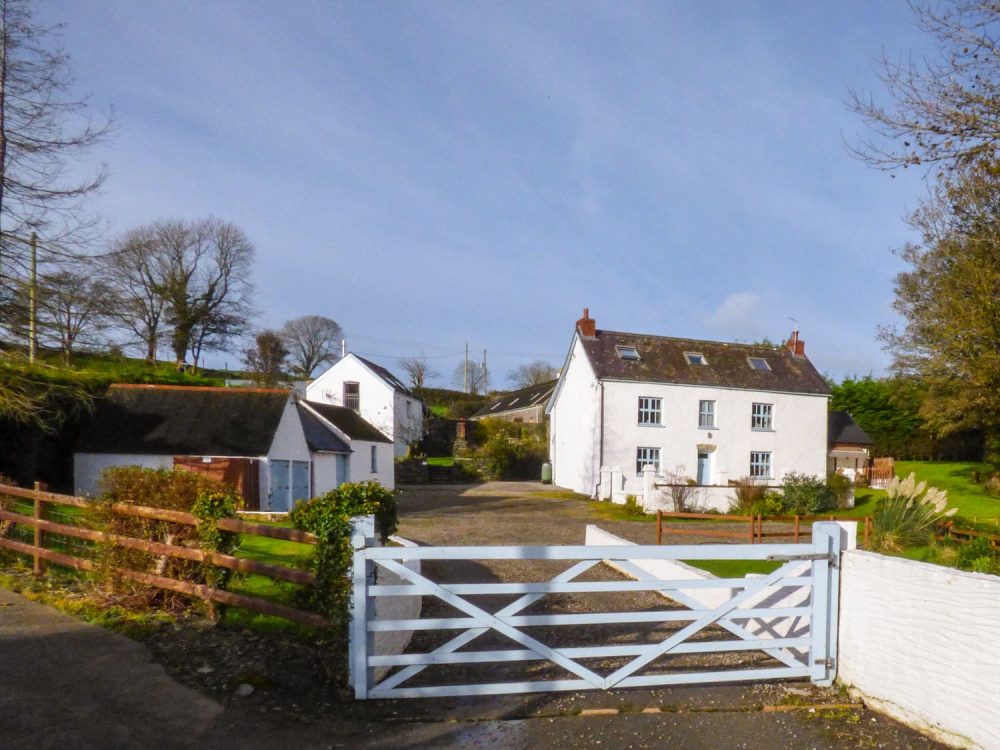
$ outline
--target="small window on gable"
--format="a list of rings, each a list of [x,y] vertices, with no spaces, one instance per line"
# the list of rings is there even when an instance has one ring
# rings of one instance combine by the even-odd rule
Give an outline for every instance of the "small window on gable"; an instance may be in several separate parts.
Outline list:
[[[619,358],[625,360],[638,361],[640,358],[637,348],[634,346],[616,346],[616,352]]]
[[[703,354],[694,352],[684,352],[684,355],[687,361],[690,365],[706,366],[708,364],[707,360]]]
[[[753,370],[762,371],[770,371],[771,369],[766,359],[759,357],[748,357],[747,360],[749,365]]]

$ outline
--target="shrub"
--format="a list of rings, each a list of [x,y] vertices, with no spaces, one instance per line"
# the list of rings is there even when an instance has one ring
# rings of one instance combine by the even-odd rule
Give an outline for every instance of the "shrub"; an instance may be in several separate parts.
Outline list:
[[[798,515],[814,515],[837,506],[837,497],[835,493],[822,478],[793,472],[786,475],[782,484],[782,492],[786,511]]]
[[[975,537],[968,542],[960,545],[957,552],[957,564],[960,569],[983,573],[1000,573],[1000,555],[991,545],[990,540],[984,537]]]
[[[648,514],[645,509],[638,501],[635,495],[627,495],[625,499],[624,508],[626,515],[636,517],[643,517]]]
[[[853,485],[851,481],[847,476],[834,472],[827,475],[827,486],[833,494],[836,508],[848,508],[853,492]]]
[[[904,481],[894,476],[887,489],[886,497],[877,507],[873,516],[872,549],[877,552],[898,552],[905,548],[929,544],[933,537],[933,525],[947,516],[954,515],[957,509],[947,509],[947,496],[945,491],[927,487],[926,482],[916,483],[915,474],[911,473]]]
[[[682,467],[678,467],[676,471],[664,473],[665,483],[670,485],[663,490],[669,507],[674,512],[695,512],[699,504],[699,489],[695,480],[684,475]]]
[[[90,522],[108,532],[152,542],[191,547],[228,554],[239,546],[239,534],[218,530],[217,523],[220,518],[235,517],[240,500],[231,489],[205,477],[187,471],[130,467],[115,467],[104,470],[100,479],[101,494],[94,508]],[[124,548],[109,542],[98,545],[96,582],[106,595],[133,608],[155,606],[166,609],[182,609],[190,606],[190,599],[183,595],[131,580],[121,575],[120,570],[131,570],[219,588],[226,588],[233,571],[206,563],[158,555],[139,550]],[[197,526],[117,514],[110,509],[113,504],[135,505],[189,512],[199,519]]]
[[[299,603],[329,618],[335,645],[343,645],[350,606],[351,588],[350,572],[353,553],[351,538],[353,532],[352,517],[374,514],[377,532],[384,543],[397,527],[397,507],[394,493],[377,482],[345,483],[332,491],[299,504],[289,513],[289,518],[295,527],[315,534],[319,539],[308,564],[316,577],[315,585],[299,592]]]
[[[766,488],[751,477],[743,477],[736,481],[734,487],[735,493],[730,502],[730,513],[738,515],[753,515],[755,509],[766,493]]]

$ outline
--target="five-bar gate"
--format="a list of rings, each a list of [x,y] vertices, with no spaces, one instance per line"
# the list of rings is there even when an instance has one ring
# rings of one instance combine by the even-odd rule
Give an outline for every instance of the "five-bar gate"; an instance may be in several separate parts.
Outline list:
[[[836,673],[836,626],[842,529],[835,523],[816,523],[810,544],[650,546],[536,546],[361,548],[354,554],[354,591],[351,633],[351,677],[357,699],[565,691],[774,679],[808,678],[818,685],[830,685]],[[550,580],[517,582],[439,582],[427,573],[428,568],[448,572],[479,569],[474,563],[505,561],[565,561],[572,564]],[[683,560],[768,560],[780,563],[772,573],[741,578],[670,578],[670,571],[683,571]],[[628,611],[622,607],[612,611],[545,610],[545,600],[569,596],[578,601],[589,595],[610,594],[617,605],[628,592],[658,592],[664,596]],[[376,615],[376,602],[385,597],[434,597],[445,615],[385,620]],[[405,654],[375,654],[375,634],[388,631],[417,633]],[[571,629],[593,635],[609,634],[604,642],[566,643],[558,635]],[[545,668],[525,675],[515,669],[520,662],[546,662]],[[606,561],[635,580],[624,580],[600,564]],[[419,559],[422,573],[405,563]],[[444,678],[434,679],[435,669],[444,671]],[[752,651],[752,659],[733,659]]]

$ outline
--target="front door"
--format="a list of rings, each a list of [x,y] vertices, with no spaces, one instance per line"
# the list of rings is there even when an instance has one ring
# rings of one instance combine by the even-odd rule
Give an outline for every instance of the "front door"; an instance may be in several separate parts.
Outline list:
[[[288,460],[271,460],[270,465],[270,483],[269,506],[268,510],[277,512],[289,510],[290,469]]]
[[[705,452],[698,452],[697,469],[697,485],[706,485],[710,484],[710,454]]]
[[[297,501],[306,500],[310,498],[309,489],[309,462],[301,461],[292,461],[292,488],[291,505],[289,509],[294,506]]]

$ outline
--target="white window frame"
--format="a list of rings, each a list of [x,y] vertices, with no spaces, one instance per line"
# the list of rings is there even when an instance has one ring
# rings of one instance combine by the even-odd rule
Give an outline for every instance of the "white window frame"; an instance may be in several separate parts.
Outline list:
[[[684,354],[687,363],[692,366],[708,366],[708,359],[700,352],[685,351]]]
[[[773,479],[773,455],[771,451],[750,451],[750,469],[749,476],[753,479]]]
[[[625,361],[637,361],[641,360],[641,356],[638,351],[637,347],[629,345],[616,345],[616,353],[619,358]]]
[[[755,431],[773,431],[773,421],[774,403],[753,402],[751,412],[751,429]]]
[[[748,356],[747,361],[750,368],[755,371],[762,372],[767,372],[771,371],[771,367],[766,359],[762,357],[752,356]],[[764,367],[758,367],[753,363],[756,361],[762,363]]]
[[[637,420],[639,425],[650,426],[662,426],[662,398],[658,397],[646,397],[640,396],[638,399],[638,413]]]
[[[661,450],[659,447],[645,447],[641,446],[637,447],[636,458],[636,472],[637,476],[642,476],[645,465],[653,465],[656,473],[659,473]]]
[[[715,400],[699,400],[698,427],[701,429],[717,429],[716,423]],[[704,405],[710,405],[710,409],[706,410]]]

